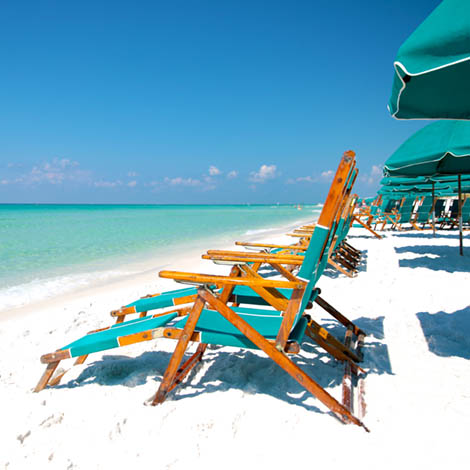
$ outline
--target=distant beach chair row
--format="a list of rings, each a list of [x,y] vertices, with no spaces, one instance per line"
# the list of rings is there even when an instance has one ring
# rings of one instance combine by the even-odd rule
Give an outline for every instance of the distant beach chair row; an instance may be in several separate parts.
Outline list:
[[[380,237],[376,232],[384,229],[403,230],[408,227],[420,230],[436,228],[443,229],[452,229],[458,226],[458,200],[453,198],[434,198],[430,196],[418,196],[414,195],[396,199],[392,198],[385,198],[379,195],[370,206],[364,209],[359,209],[354,215],[355,220],[370,231]],[[466,228],[470,228],[470,194],[464,198],[462,205],[462,223]]]
[[[178,386],[201,359],[209,344],[261,350],[305,389],[327,406],[341,421],[365,427],[353,408],[353,385],[364,378],[365,372],[358,364],[361,360],[365,332],[323,299],[317,284],[328,263],[348,275],[355,275],[361,254],[346,241],[346,236],[353,221],[357,198],[352,189],[358,172],[354,152],[348,151],[342,157],[321,212],[316,224],[302,226],[291,234],[300,240],[293,245],[283,245],[237,242],[251,251],[208,250],[202,257],[214,262],[231,265],[230,273],[226,276],[172,271],[160,271],[159,276],[192,286],[146,297],[111,312],[117,323],[112,326],[92,332],[53,352],[42,356],[40,361],[46,364],[46,369],[36,387],[36,392],[59,383],[65,373],[57,368],[62,360],[76,358],[75,364],[82,364],[91,353],[162,338],[176,340],[176,346],[156,394],[149,400],[152,405],[163,403],[171,391]],[[300,353],[304,337],[309,337],[336,359],[345,363],[342,401],[337,400],[292,360],[290,356]],[[345,340],[341,341],[313,319],[307,310],[317,304],[345,328]],[[259,272],[262,266],[277,272],[281,278],[265,277]],[[185,360],[184,356],[191,341],[198,344],[196,351]],[[129,314],[139,314],[138,318],[127,320]],[[360,394],[359,403],[363,405],[363,398]]]

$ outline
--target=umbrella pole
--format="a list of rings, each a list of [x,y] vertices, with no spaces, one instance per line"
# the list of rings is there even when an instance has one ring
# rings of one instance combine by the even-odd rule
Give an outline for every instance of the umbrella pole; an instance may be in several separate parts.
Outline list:
[[[435,237],[435,185],[433,181],[432,183],[432,196],[433,200],[432,207],[432,221],[433,233],[433,237]]]
[[[461,176],[459,173],[458,178],[458,215],[459,229],[459,233],[460,255],[464,256],[463,255],[463,235],[462,218],[461,205],[462,207],[461,196]]]

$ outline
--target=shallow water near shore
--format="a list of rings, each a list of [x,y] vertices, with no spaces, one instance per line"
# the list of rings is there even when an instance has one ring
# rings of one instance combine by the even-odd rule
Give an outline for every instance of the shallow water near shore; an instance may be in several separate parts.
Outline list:
[[[304,220],[315,220],[321,210],[319,205],[303,206],[301,211],[294,205],[55,205],[0,205],[0,310],[16,307],[70,290],[104,282],[153,267],[148,261],[173,256],[184,251],[206,246],[210,249],[210,243],[229,243],[240,237],[258,236]]]

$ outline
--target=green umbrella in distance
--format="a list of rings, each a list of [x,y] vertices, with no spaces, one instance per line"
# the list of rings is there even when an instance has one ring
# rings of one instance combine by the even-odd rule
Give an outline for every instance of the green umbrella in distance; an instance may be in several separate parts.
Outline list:
[[[427,17],[401,46],[394,63],[395,73],[388,107],[392,116],[398,119],[451,119],[466,120],[470,119],[470,94],[469,90],[470,72],[470,0],[443,0],[441,4]]]
[[[429,179],[426,177],[384,177],[380,182],[381,185],[386,186],[396,186],[401,184],[406,185],[412,185],[429,182]]]
[[[407,139],[386,161],[384,167],[384,173],[388,176],[412,177],[423,176],[437,176],[470,174],[470,121],[454,121],[448,120],[435,122],[424,127]]]
[[[463,243],[461,209],[461,192],[462,175],[470,175],[470,121],[455,121],[449,120],[435,122],[426,126],[414,134],[401,145],[387,160],[384,165],[384,172],[387,176],[414,177],[422,176],[435,177],[453,176],[457,179],[459,206],[460,251],[463,255]]]

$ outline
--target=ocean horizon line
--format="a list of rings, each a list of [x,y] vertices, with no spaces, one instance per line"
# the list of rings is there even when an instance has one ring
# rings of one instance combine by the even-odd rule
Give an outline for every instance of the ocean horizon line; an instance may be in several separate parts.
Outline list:
[[[95,206],[169,206],[221,206],[219,207],[228,206],[299,206],[311,206],[318,205],[318,203],[310,202],[303,202],[281,203],[276,202],[268,203],[193,203],[124,203],[126,202],[118,203],[78,203],[80,202],[72,203],[64,203],[24,202],[14,202],[4,203],[0,202],[0,206],[8,206],[27,205],[36,206],[40,205],[57,206],[80,206],[84,205]]]

